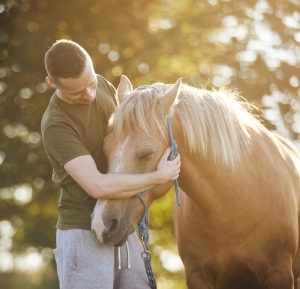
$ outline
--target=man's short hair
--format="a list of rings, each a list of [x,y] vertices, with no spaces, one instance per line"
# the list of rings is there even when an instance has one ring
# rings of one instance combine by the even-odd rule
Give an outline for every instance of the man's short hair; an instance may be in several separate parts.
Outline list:
[[[70,40],[63,39],[57,41],[49,48],[45,54],[44,62],[46,70],[50,79],[54,81],[58,81],[58,78],[75,78],[79,77],[82,73],[85,67],[88,59],[90,61],[90,57],[84,48],[75,42]]]

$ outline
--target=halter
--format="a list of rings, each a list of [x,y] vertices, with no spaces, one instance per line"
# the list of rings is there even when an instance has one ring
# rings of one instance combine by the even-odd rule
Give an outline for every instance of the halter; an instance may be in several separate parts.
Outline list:
[[[146,271],[150,285],[151,289],[157,289],[157,284],[153,272],[151,264],[151,254],[149,242],[149,232],[148,213],[148,209],[144,199],[144,196],[150,191],[144,191],[136,195],[141,201],[144,207],[144,215],[138,223],[138,229],[139,237],[143,246],[143,251],[141,255],[144,261]],[[170,141],[170,153],[167,159],[172,160],[176,158],[177,154],[177,145],[173,135],[173,128],[171,119],[168,115],[167,119],[167,123]],[[178,182],[176,178],[175,183],[176,200],[178,207],[180,204],[180,192]]]
[[[168,157],[168,160],[173,160],[176,158],[177,154],[177,144],[174,138],[173,131],[173,127],[171,118],[168,115],[167,120],[167,122],[169,134],[170,142],[171,142],[170,147],[170,153]],[[177,178],[175,181],[175,189],[177,206],[181,205],[180,204],[180,192]]]

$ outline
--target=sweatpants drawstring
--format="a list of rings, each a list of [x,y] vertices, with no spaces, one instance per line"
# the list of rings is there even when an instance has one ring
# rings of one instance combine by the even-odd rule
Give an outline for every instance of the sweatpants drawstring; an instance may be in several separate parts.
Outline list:
[[[130,257],[129,246],[127,241],[126,240],[126,244],[127,258],[127,266],[129,270],[131,268]]]
[[[121,270],[121,247],[118,247],[118,270]]]
[[[128,242],[126,242],[126,246],[127,258],[127,268],[130,269],[131,267],[130,252],[129,246]],[[118,270],[121,270],[122,269],[121,262],[121,247],[117,247],[118,254],[117,259],[118,257]]]

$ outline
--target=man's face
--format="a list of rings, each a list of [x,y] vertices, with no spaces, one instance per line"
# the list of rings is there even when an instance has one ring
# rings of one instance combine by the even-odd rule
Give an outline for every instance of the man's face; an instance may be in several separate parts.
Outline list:
[[[97,77],[94,70],[92,62],[89,60],[87,60],[86,66],[82,74],[77,78],[59,78],[56,84],[57,92],[58,97],[64,101],[70,104],[87,104],[92,103],[96,96],[96,90],[98,82]]]

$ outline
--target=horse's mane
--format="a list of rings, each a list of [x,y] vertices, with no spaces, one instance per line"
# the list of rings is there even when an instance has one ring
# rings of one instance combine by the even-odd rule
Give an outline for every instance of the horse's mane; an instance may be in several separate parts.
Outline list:
[[[185,140],[186,148],[192,153],[211,154],[212,158],[216,163],[220,162],[233,167],[249,150],[250,146],[250,130],[257,130],[261,131],[263,127],[257,119],[248,111],[250,106],[247,102],[243,101],[236,91],[223,88],[218,90],[209,91],[209,90],[195,88],[187,85],[182,85],[181,92],[173,106],[170,114],[177,118],[181,124]],[[132,92],[129,98],[122,103],[117,109],[111,120],[116,134],[116,138],[122,137],[130,132],[140,133],[148,137],[153,138],[156,136],[168,142],[169,138],[166,126],[166,117],[162,107],[160,98],[171,86],[166,84],[156,83],[151,85],[139,87]]]

